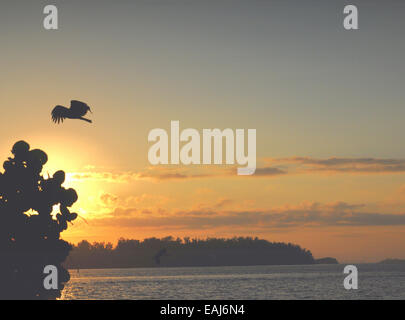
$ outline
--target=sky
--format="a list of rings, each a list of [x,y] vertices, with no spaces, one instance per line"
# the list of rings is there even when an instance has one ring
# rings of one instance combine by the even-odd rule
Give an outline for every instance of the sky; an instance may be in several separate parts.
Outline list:
[[[79,199],[72,209],[82,216],[62,236],[75,244],[80,240],[116,242],[120,237],[138,239],[169,236],[212,237],[255,236],[270,240],[296,243],[310,250],[316,258],[331,256],[343,262],[371,262],[389,258],[405,258],[405,150],[403,146],[404,130],[405,72],[404,55],[405,2],[397,0],[339,1],[238,1],[153,0],[145,1],[53,1],[59,12],[59,30],[43,29],[43,9],[48,1],[2,0],[0,6],[0,104],[3,110],[0,122],[0,156],[6,161],[14,142],[22,139],[47,152],[49,160],[43,172],[51,174],[61,168],[68,173],[65,186],[77,189]],[[181,128],[257,129],[257,172],[249,177],[237,176],[234,167],[227,165],[151,165],[148,161],[148,133],[155,128],[170,130],[170,120],[179,120]],[[51,122],[50,112],[55,105],[69,106],[71,99],[83,100],[92,107],[92,124],[69,119],[59,126]],[[350,31],[343,29],[343,9],[346,4],[356,4],[359,10],[359,29]]]

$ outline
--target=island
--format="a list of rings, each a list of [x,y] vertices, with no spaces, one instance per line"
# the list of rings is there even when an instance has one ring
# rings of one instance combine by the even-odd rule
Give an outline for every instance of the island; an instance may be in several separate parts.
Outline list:
[[[339,261],[338,263],[337,259],[330,257],[327,257],[323,258],[315,259],[315,264],[339,264]]]
[[[396,264],[405,265],[405,259],[386,259],[384,260],[379,262],[379,264]]]
[[[153,237],[142,240],[126,239],[121,238],[114,247],[112,243],[96,242],[92,244],[84,240],[73,246],[69,256],[65,263],[66,267],[71,269],[96,268],[123,268],[146,267],[185,267],[208,266],[242,266],[265,265],[298,265],[315,264],[316,261],[310,251],[292,243],[270,242],[263,239],[248,237],[220,238],[192,239],[188,237],[182,239],[173,237],[157,238]]]

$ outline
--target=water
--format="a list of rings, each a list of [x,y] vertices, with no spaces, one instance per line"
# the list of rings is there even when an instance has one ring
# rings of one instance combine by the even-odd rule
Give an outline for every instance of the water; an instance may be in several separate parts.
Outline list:
[[[63,291],[62,299],[405,299],[405,265],[358,264],[359,277],[358,290],[345,290],[343,286],[343,280],[346,275],[343,274],[344,265],[310,265],[288,266],[253,266],[219,267],[156,268],[106,269],[94,269],[70,270],[71,279]]]

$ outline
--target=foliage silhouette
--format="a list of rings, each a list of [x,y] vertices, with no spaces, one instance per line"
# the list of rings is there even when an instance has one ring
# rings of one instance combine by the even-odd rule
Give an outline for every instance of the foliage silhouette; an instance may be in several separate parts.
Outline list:
[[[96,242],[92,244],[85,240],[78,243],[71,252],[65,263],[66,267],[73,268],[115,268],[138,267],[149,267],[212,266],[251,265],[276,265],[311,264],[315,262],[311,252],[291,243],[276,243],[249,237],[243,237],[227,239],[217,238],[210,238],[203,240],[186,238],[182,239],[170,237],[160,239],[156,238],[149,238],[142,241],[125,239],[121,238],[115,247],[110,243]]]
[[[46,178],[41,175],[42,169],[48,158],[46,153],[38,149],[30,150],[29,144],[24,141],[17,141],[12,148],[13,157],[8,158],[3,165],[4,173],[0,173],[0,282],[0,299],[52,299],[60,297],[64,285],[70,278],[69,272],[61,265],[71,251],[71,245],[60,238],[60,233],[68,228],[68,223],[78,218],[76,213],[70,213],[68,207],[72,206],[78,197],[75,189],[65,189],[62,185],[65,179],[65,171],[58,171],[51,177]],[[43,282],[46,276],[44,269],[46,265],[54,265],[58,271],[58,280],[57,289],[45,289]],[[52,217],[53,205],[59,205],[60,213]]]

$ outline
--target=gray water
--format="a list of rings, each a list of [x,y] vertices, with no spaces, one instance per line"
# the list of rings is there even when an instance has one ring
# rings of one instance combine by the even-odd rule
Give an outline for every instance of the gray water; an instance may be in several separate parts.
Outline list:
[[[70,270],[71,279],[63,291],[62,299],[249,299],[400,299],[405,299],[405,265],[358,264],[358,290],[344,290],[343,281],[346,275],[342,273],[345,265],[309,265],[287,266],[252,266],[218,267],[153,268],[107,269],[92,269]]]

